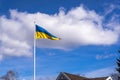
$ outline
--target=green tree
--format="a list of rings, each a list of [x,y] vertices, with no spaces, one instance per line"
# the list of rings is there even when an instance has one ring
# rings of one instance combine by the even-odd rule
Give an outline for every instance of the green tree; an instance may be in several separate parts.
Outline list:
[[[116,70],[117,70],[119,74],[120,72],[120,58],[118,58],[117,61],[117,66],[118,66]]]
[[[18,80],[18,76],[17,73],[11,70],[9,70],[5,75],[0,78],[0,79],[5,80]]]
[[[117,63],[116,61],[117,65],[117,68],[116,69],[119,74],[120,72],[120,57],[118,58],[117,59]],[[120,50],[117,51],[120,53]]]
[[[118,80],[120,80],[120,55],[119,58],[118,57],[116,62],[117,64],[117,68],[116,69],[118,73]],[[117,51],[120,53],[120,50]]]

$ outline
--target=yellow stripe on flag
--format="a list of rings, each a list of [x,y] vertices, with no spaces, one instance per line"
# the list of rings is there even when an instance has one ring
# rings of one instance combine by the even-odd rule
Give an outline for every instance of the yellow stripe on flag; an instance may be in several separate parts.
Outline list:
[[[56,40],[60,40],[60,38],[58,38],[52,37],[42,32],[36,32],[36,39],[42,38],[47,39]]]

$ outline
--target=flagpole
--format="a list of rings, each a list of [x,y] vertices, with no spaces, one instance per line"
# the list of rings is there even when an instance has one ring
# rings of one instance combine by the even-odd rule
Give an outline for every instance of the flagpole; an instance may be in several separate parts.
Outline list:
[[[36,34],[35,36],[36,30],[36,26],[34,29],[34,80],[36,80]],[[35,22],[34,23],[35,25]]]

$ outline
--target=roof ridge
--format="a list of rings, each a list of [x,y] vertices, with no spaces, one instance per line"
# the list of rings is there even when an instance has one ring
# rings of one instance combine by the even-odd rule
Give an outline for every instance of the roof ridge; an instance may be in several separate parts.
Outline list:
[[[75,74],[70,74],[72,73],[63,72],[70,75],[78,76],[83,77],[85,76],[83,76]],[[86,78],[87,77],[85,77],[85,78]]]
[[[66,74],[66,72],[61,72],[64,76],[70,80],[71,80]]]
[[[105,77],[100,77],[90,78],[79,75],[77,75],[65,72],[62,72],[62,74],[68,78],[70,80],[79,80],[83,79],[88,80],[93,80],[91,79],[96,80],[96,79],[101,80],[102,78],[102,80],[107,78],[107,76]]]
[[[70,80],[83,79],[89,79],[89,78],[78,75],[72,74],[65,72],[63,72],[64,74],[70,78]]]

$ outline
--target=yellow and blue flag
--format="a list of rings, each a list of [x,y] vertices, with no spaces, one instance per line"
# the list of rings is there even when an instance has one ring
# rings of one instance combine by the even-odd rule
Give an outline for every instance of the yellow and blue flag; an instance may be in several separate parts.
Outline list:
[[[43,28],[41,26],[35,25],[36,27],[36,39],[42,38],[47,39],[55,40],[59,40],[61,39],[53,35]]]

